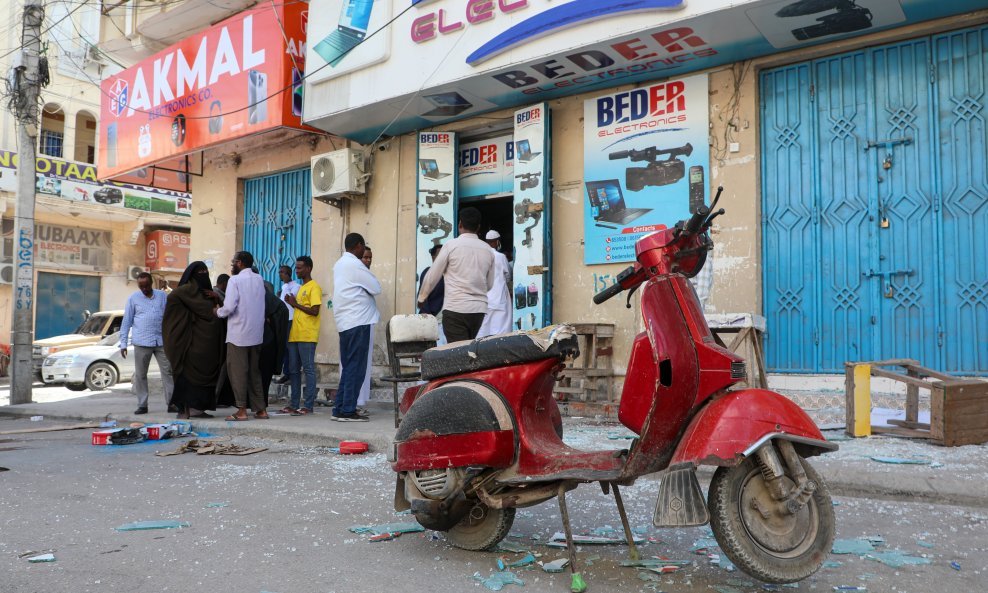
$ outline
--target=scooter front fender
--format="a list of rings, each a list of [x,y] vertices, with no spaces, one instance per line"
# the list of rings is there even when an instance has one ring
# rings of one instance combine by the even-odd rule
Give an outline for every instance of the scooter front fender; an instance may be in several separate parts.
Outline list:
[[[837,449],[837,445],[826,441],[816,425],[800,407],[780,394],[765,389],[749,389],[731,392],[712,400],[699,411],[687,427],[669,465],[687,463],[698,465],[731,466],[737,465],[766,441],[774,438],[792,441],[797,444],[797,450],[805,457],[816,455]]]

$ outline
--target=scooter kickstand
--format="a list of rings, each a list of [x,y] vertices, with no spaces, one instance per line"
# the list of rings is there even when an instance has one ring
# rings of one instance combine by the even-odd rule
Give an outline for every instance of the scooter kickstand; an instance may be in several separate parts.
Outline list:
[[[617,484],[613,482],[612,486],[617,508],[619,512],[629,549],[629,559],[637,562],[640,558],[639,552],[635,543],[633,534],[631,530],[621,495]]]
[[[571,528],[565,497],[567,486],[566,482],[559,482],[557,497],[559,501],[560,513],[562,519],[566,541],[570,567],[572,575],[571,588],[571,593],[583,593],[587,588],[586,584],[577,568],[576,557],[576,551]]]

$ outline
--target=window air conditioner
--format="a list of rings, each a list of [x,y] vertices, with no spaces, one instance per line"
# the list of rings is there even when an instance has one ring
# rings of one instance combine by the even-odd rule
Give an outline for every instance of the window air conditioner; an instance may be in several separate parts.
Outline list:
[[[350,148],[347,148],[311,157],[311,182],[312,198],[338,206],[340,200],[365,195],[365,184],[368,176],[365,172],[365,162],[363,152]]]

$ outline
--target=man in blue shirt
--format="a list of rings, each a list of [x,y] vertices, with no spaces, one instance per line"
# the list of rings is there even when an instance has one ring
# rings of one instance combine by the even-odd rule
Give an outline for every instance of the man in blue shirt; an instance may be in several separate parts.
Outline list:
[[[162,321],[167,298],[164,291],[152,289],[152,276],[145,271],[138,275],[138,292],[133,293],[128,299],[120,332],[120,342],[121,356],[126,359],[128,343],[134,346],[135,368],[132,384],[132,392],[137,396],[138,406],[134,414],[146,414],[148,410],[148,391],[147,374],[152,354],[157,362],[161,375],[165,398],[169,412],[178,411],[171,403],[174,386],[171,368],[164,351],[162,335]]]

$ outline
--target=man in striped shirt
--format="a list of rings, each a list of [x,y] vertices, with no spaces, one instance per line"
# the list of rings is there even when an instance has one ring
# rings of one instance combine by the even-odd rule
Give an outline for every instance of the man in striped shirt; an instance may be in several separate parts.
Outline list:
[[[123,358],[127,357],[128,344],[134,344],[135,368],[132,384],[132,392],[137,396],[138,406],[134,414],[144,414],[148,412],[148,390],[147,375],[151,357],[155,356],[160,371],[168,412],[178,411],[170,404],[174,387],[172,372],[164,351],[162,335],[162,321],[166,303],[166,292],[152,288],[152,278],[149,273],[143,272],[138,275],[138,291],[129,296],[125,309],[124,319],[121,326],[119,347]]]

